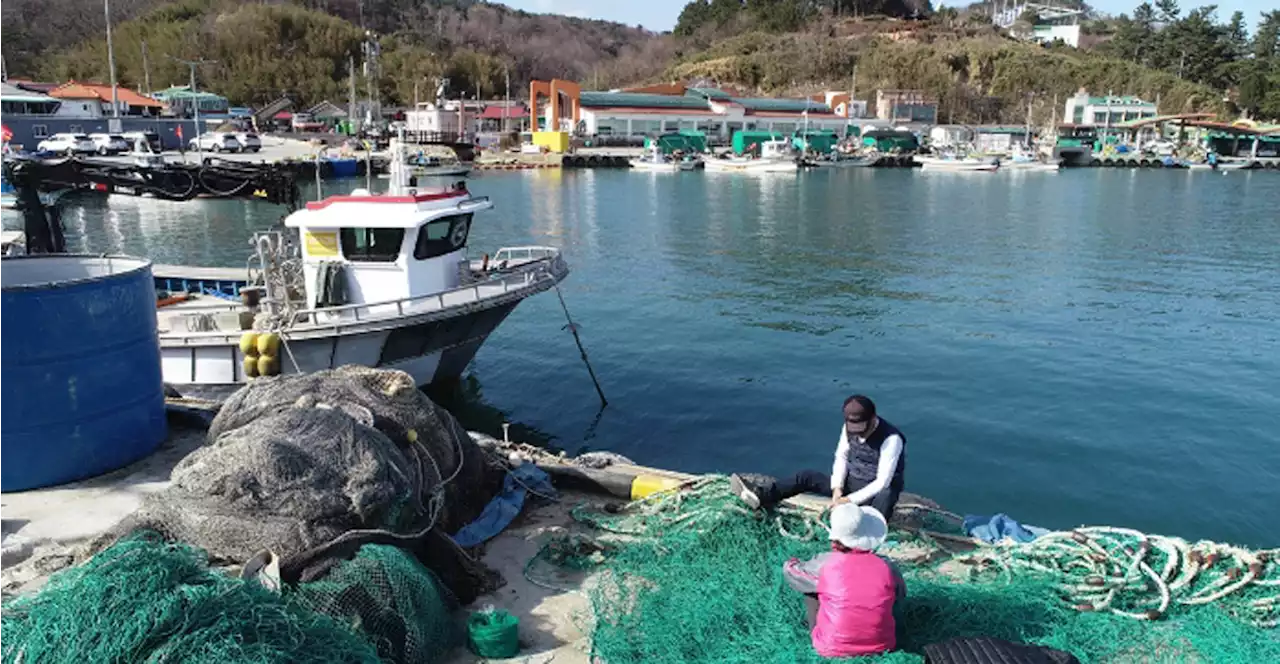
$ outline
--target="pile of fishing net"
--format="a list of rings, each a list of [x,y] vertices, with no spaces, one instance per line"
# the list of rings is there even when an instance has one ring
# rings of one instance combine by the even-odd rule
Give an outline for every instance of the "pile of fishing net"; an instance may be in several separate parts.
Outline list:
[[[1186,662],[1251,663],[1280,661],[1280,639],[1266,621],[1280,593],[1280,567],[1272,556],[1255,554],[1243,563],[1184,556],[1179,563],[1199,564],[1198,574],[1167,572],[1175,580],[1185,578],[1159,616],[1146,614],[1163,603],[1160,587],[1143,566],[1159,576],[1167,571],[1161,544],[1141,545],[1142,536],[1089,533],[1050,537],[1038,550],[1001,546],[956,556],[928,537],[895,530],[880,553],[929,551],[903,567],[909,596],[897,606],[899,651],[861,662],[921,662],[923,646],[958,637],[987,636],[1051,647],[1074,654],[1083,662]],[[574,517],[600,530],[608,545],[596,548],[577,542],[553,543],[538,554],[545,564],[567,565],[565,551],[587,551],[599,561],[588,594],[595,618],[592,633],[594,653],[611,664],[682,662],[819,662],[806,629],[802,598],[785,583],[780,568],[791,557],[806,559],[829,549],[824,525],[799,509],[785,508],[772,514],[749,512],[731,495],[723,476],[701,479],[685,491],[662,493],[614,510],[577,509]],[[1036,551],[1061,553],[1055,563]],[[1082,595],[1095,598],[1093,607],[1082,607]]]
[[[367,639],[339,620],[303,608],[253,582],[245,582],[209,568],[204,553],[187,545],[168,543],[155,534],[137,534],[121,540],[84,563],[54,575],[38,594],[13,600],[3,607],[3,662],[151,662],[178,661],[198,663],[378,662],[378,651]]]
[[[437,529],[452,533],[476,517],[501,486],[502,473],[486,463],[484,456],[453,417],[433,404],[404,372],[350,366],[328,371],[257,379],[228,398],[209,428],[208,442],[174,467],[170,487],[147,498],[142,508],[102,542],[138,529],[153,530],[204,549],[215,561],[241,563],[265,548],[275,553],[293,570],[299,557],[322,562],[324,548],[354,531],[388,543],[387,535],[413,535]],[[359,547],[345,546],[347,558]]]
[[[501,485],[504,472],[490,463],[453,417],[432,403],[404,372],[354,367],[305,375],[259,378],[230,397],[210,426],[207,443],[174,466],[169,487],[147,497],[139,510],[89,547],[94,556],[36,597],[4,607],[6,662],[9,645],[36,639],[24,651],[44,644],[40,631],[18,631],[10,641],[9,625],[48,625],[59,615],[84,614],[69,621],[97,619],[81,633],[49,632],[70,653],[87,653],[73,661],[130,661],[175,652],[210,650],[210,661],[291,661],[292,639],[313,639],[308,629],[341,625],[386,661],[430,663],[454,646],[449,612],[495,586],[495,575],[457,546],[448,535],[476,518]],[[205,562],[218,567],[244,566],[283,594],[283,604],[249,582],[234,580],[206,568]],[[360,661],[339,648],[329,655],[321,638],[312,656],[327,661]],[[138,578],[146,591],[131,595],[139,606],[126,608],[116,586],[128,590]],[[80,599],[105,594],[116,608],[97,613]],[[220,658],[225,641],[249,643],[255,650]],[[203,613],[216,608],[229,616],[219,622]],[[113,645],[118,634],[138,640],[133,645]],[[281,613],[267,616],[261,628],[252,624],[261,611]],[[205,591],[228,595],[205,601]]]
[[[158,534],[142,532],[122,539],[81,565],[54,575],[38,594],[9,601],[3,608],[3,662],[96,662],[177,661],[217,664],[232,662],[435,662],[461,641],[444,593],[433,575],[405,551],[392,546],[364,545],[351,561],[338,564],[323,580],[272,590],[273,584],[239,578],[209,567],[205,553],[191,546],[164,541]]]

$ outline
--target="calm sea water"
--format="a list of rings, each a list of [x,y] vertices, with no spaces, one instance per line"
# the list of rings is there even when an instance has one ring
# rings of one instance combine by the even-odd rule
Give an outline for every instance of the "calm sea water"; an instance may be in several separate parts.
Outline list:
[[[470,185],[499,206],[478,221],[470,243],[476,254],[506,244],[541,243],[563,248],[574,271],[563,291],[611,404],[602,412],[553,294],[527,300],[479,353],[462,392],[446,399],[472,425],[496,431],[499,419],[516,422],[516,433],[570,450],[607,449],[649,464],[694,471],[789,473],[803,467],[829,468],[845,395],[864,391],[908,436],[908,488],[967,514],[1006,511],[1021,520],[1050,527],[1105,523],[1171,534],[1275,546],[1280,512],[1280,174],[1079,170],[1054,174],[965,174],[851,170],[764,177],[600,171],[485,174]],[[281,211],[261,204],[223,201],[179,204],[119,198],[109,205],[90,201],[65,213],[73,248],[145,255],[165,264],[240,265],[250,231],[273,223]]]

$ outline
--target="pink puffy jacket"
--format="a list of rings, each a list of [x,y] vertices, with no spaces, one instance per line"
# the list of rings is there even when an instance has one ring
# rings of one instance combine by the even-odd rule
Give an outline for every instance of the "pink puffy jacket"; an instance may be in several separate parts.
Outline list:
[[[851,657],[892,651],[896,646],[895,623],[892,611],[899,581],[887,563],[873,552],[855,551],[832,554],[824,563],[819,573],[817,588],[820,606],[811,636],[813,645],[818,654],[826,658]]]

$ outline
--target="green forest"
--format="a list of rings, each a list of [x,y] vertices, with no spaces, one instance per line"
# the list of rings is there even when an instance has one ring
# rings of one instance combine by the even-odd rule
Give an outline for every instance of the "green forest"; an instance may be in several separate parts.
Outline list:
[[[928,0],[695,0],[687,4],[670,34],[602,21],[528,13],[480,0],[179,0],[117,0],[112,2],[114,39],[119,80],[130,87],[158,89],[187,82],[187,69],[174,58],[214,60],[199,70],[200,86],[226,95],[236,104],[257,105],[288,94],[301,104],[346,100],[353,60],[357,89],[372,84],[385,103],[410,104],[418,87],[420,99],[429,100],[440,77],[448,77],[455,95],[501,97],[509,82],[513,97],[524,98],[529,79],[568,78],[591,90],[676,80],[737,87],[761,94],[803,94],[855,86],[860,99],[872,98],[876,88],[920,88],[939,100],[941,120],[959,122],[1023,121],[1030,106],[1038,122],[1050,120],[1059,100],[1083,87],[1095,93],[1135,94],[1159,102],[1164,112],[1209,110],[1229,116],[1245,113],[1257,119],[1280,119],[1280,9],[1253,18],[1237,13],[1222,20],[1212,6],[1182,12],[1176,0],[1140,4],[1131,12],[1110,18],[1084,5],[1081,49],[1022,41],[991,25],[982,2],[963,9],[933,7]],[[3,3],[4,53],[10,74],[47,80],[107,80],[107,63],[101,6],[96,0],[10,0]],[[376,70],[363,68],[363,26],[376,36],[381,53]],[[1011,32],[1026,32],[1038,17],[1025,15]]]

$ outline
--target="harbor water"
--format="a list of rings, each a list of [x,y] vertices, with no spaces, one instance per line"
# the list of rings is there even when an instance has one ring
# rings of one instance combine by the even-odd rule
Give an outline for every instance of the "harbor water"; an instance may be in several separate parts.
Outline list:
[[[907,487],[964,513],[1007,512],[1022,521],[1055,528],[1108,523],[1192,538],[1274,546],[1280,510],[1280,173],[1085,170],[1045,174],[849,170],[763,175],[597,171],[487,173],[470,181],[473,192],[494,198],[496,209],[477,218],[470,244],[473,254],[527,242],[562,247],[574,272],[562,290],[610,403],[603,413],[554,295],[524,302],[480,351],[460,392],[447,398],[469,425],[497,432],[500,417],[516,423],[512,436],[530,437],[570,451],[613,450],[643,463],[693,472],[755,471],[784,475],[804,467],[829,468],[840,425],[840,403],[851,392],[867,393],[908,437]],[[166,202],[118,197],[70,203],[63,215],[70,250],[144,255],[156,263],[243,266],[250,232],[276,223],[283,209],[249,201]],[[326,182],[326,194],[364,185]],[[6,227],[21,225],[14,213],[5,212]]]

